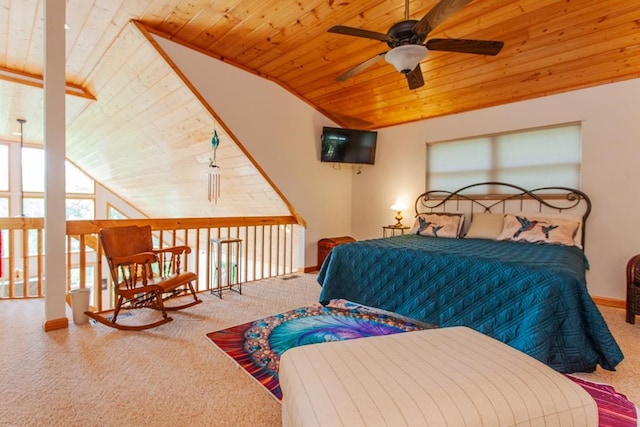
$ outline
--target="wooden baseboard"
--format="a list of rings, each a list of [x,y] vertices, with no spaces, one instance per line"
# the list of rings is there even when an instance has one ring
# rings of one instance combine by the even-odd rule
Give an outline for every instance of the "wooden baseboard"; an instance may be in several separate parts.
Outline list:
[[[626,301],[622,300],[618,300],[600,297],[592,297],[593,301],[598,305],[624,309],[626,308]]]
[[[55,319],[46,321],[44,325],[44,329],[46,332],[54,330],[68,328],[68,319],[65,317],[57,319]]]
[[[304,273],[311,273],[319,271],[319,267],[317,266],[314,266],[310,267],[305,267],[304,269]]]

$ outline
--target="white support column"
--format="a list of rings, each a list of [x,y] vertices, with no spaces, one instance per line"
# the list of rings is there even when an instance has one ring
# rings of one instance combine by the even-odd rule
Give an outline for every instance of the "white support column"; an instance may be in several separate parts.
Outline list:
[[[65,248],[66,224],[65,213],[65,165],[66,149],[65,94],[66,79],[65,74],[65,18],[66,0],[45,0],[44,9],[44,99],[44,122],[45,182],[45,218],[44,222],[45,234],[45,330],[64,328],[68,326],[65,310],[66,283]]]

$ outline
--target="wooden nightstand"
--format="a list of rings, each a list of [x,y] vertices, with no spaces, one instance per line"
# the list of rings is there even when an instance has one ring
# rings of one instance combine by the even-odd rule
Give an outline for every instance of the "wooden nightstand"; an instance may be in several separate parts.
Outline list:
[[[403,226],[387,225],[389,226],[384,226],[382,227],[383,231],[383,237],[392,237],[398,235],[404,235],[406,231],[410,229],[411,228],[407,226]]]
[[[348,236],[343,236],[341,237],[325,238],[318,240],[318,263],[317,268],[319,269],[322,265],[325,259],[329,253],[335,246],[346,243],[355,242],[355,238]]]

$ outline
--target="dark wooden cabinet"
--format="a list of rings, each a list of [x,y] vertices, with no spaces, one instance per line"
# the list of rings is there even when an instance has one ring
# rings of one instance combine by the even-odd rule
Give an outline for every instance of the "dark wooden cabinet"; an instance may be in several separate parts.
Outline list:
[[[351,237],[347,236],[341,236],[343,237],[324,238],[318,241],[318,263],[317,267],[320,268],[325,259],[333,248],[338,245],[355,241],[355,239]]]
[[[626,321],[631,324],[635,324],[635,316],[640,314],[640,255],[636,255],[628,261],[626,270],[627,282],[626,316]]]

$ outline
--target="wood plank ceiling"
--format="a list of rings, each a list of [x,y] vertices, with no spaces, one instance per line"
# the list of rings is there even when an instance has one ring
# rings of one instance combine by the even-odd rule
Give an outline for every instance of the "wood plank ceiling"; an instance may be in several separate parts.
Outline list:
[[[194,1],[179,2],[174,10],[168,7],[156,16],[148,10],[139,19],[148,26],[218,57],[276,81],[339,122],[370,129],[542,96],[640,76],[640,2],[625,0],[475,0],[435,29],[428,37],[489,39],[505,41],[504,50],[496,57],[432,51],[422,65],[426,85],[418,90],[408,90],[405,79],[383,60],[363,73],[342,83],[335,82],[335,77],[365,60],[388,49],[386,43],[327,33],[327,29],[337,24],[363,28],[384,33],[394,23],[404,19],[404,1],[363,0],[347,2],[323,1],[243,1],[211,2],[206,8]],[[419,19],[436,4],[435,0],[409,1],[410,18]]]
[[[150,53],[129,63],[121,55],[132,55],[121,41],[135,33],[133,19],[146,29],[274,81],[345,127],[373,129],[640,77],[640,2],[623,0],[474,0],[433,30],[428,38],[469,38],[505,41],[504,49],[496,57],[432,51],[421,64],[426,85],[410,91],[403,76],[383,60],[344,82],[336,82],[336,77],[352,67],[390,48],[378,41],[328,33],[326,29],[339,24],[385,33],[393,23],[403,20],[405,12],[403,0],[360,0],[356,1],[310,0],[67,0],[67,81],[70,87],[81,90],[83,96],[68,96],[67,116],[68,124],[69,158],[114,191],[125,191],[127,199],[139,201],[143,194],[131,178],[117,176],[140,163],[140,156],[115,156],[110,148],[126,140],[142,153],[148,154],[148,140],[166,145],[148,160],[185,174],[184,180],[195,185],[196,176],[187,176],[205,155],[212,116],[198,106],[198,126],[168,129],[141,128],[135,116],[124,117],[113,111],[115,86],[106,83],[137,77],[146,57],[152,71],[166,72],[160,57]],[[42,143],[42,95],[38,85],[43,73],[43,0],[0,0],[0,140],[15,141],[16,117],[28,118],[24,139],[31,143]],[[119,98],[118,103],[159,103],[163,92],[155,84],[169,84],[167,80],[150,80]],[[419,19],[435,6],[438,0],[413,0],[409,2],[410,19]],[[169,79],[176,92],[187,96],[171,102],[190,103],[188,92],[176,79]],[[182,217],[197,205],[195,201],[170,213]],[[99,155],[86,143],[89,128],[94,148],[103,147]],[[141,115],[145,110],[139,104],[133,111]],[[149,180],[163,179],[149,171]],[[156,111],[158,121],[167,111]],[[155,209],[147,209],[149,214],[158,216]],[[273,211],[282,211],[282,206],[273,206]],[[161,157],[169,150],[176,155]],[[109,164],[99,165],[98,157]]]

